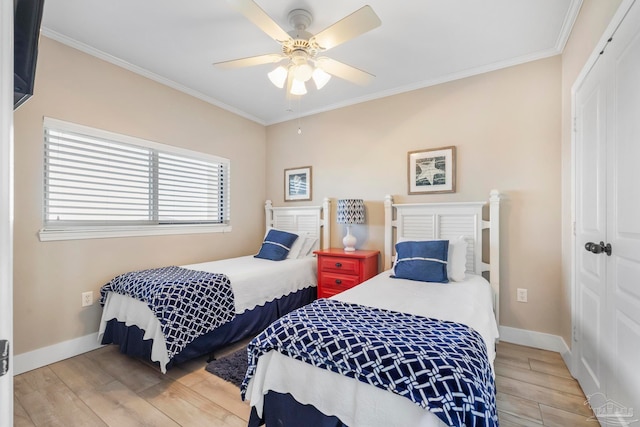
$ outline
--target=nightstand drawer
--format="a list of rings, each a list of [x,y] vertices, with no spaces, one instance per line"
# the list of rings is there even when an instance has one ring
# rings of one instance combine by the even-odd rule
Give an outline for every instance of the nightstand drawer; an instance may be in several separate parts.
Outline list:
[[[324,272],[338,272],[346,274],[352,274],[357,275],[359,274],[360,260],[356,259],[349,258],[333,257],[323,257],[319,259],[319,269]]]
[[[354,286],[360,283],[359,276],[353,276],[336,274],[326,273],[321,273],[321,286],[325,287],[330,286],[337,287],[343,289],[343,290]]]
[[[359,277],[355,276],[343,275],[327,273],[322,273],[320,280],[320,286],[326,296],[334,295],[348,289],[352,288],[360,283]]]

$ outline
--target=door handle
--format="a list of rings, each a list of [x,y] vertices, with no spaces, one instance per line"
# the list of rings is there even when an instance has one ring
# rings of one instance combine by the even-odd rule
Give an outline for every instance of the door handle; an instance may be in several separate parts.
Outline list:
[[[8,373],[9,369],[9,341],[2,339],[0,342],[0,377]]]
[[[597,244],[593,242],[588,242],[584,245],[586,250],[595,254],[599,254],[603,252],[607,254],[607,256],[611,256],[612,252],[612,247],[610,243],[605,244],[602,240],[599,244]]]
[[[590,252],[597,254],[601,253],[603,250],[603,248],[599,245],[593,242],[587,242],[585,245],[585,249]]]

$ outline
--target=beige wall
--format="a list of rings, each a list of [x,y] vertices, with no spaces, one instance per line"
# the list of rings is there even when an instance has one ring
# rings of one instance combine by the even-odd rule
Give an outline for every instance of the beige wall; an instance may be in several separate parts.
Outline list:
[[[383,249],[383,199],[386,194],[394,195],[396,202],[454,201],[487,200],[491,189],[499,189],[505,197],[502,207],[501,324],[508,326],[556,334],[560,332],[561,255],[560,222],[561,57],[557,56],[457,81],[361,104],[301,119],[302,135],[297,135],[298,120],[269,126],[267,130],[267,196],[279,202],[283,201],[283,168],[313,165],[313,200],[308,204],[319,204],[323,197],[337,198],[350,197],[364,198],[367,208],[367,225],[353,227],[362,248]],[[450,146],[457,146],[457,192],[453,194],[407,196],[407,151]],[[336,225],[333,216],[332,246],[340,246],[344,227]],[[527,288],[529,300],[526,304],[516,302],[516,288]]]
[[[599,0],[584,0],[581,9],[563,53],[562,58],[562,177],[561,185],[562,191],[562,289],[560,304],[561,314],[561,324],[560,333],[566,342],[571,346],[571,316],[572,294],[571,274],[572,264],[571,252],[572,234],[571,187],[571,141],[572,117],[571,113],[572,93],[572,88],[578,76],[603,34],[611,19],[622,2],[618,0],[603,1]]]
[[[99,304],[81,309],[81,292],[91,290],[96,293],[103,284],[115,275],[134,269],[183,264],[251,253],[258,247],[264,226],[265,127],[46,38],[41,37],[35,96],[15,112],[14,329],[16,354],[80,337],[97,331],[101,309]],[[45,242],[38,241],[37,232],[42,226],[43,174],[43,150],[42,123],[43,115],[59,119],[225,157],[231,160],[232,211],[232,233],[222,233]]]

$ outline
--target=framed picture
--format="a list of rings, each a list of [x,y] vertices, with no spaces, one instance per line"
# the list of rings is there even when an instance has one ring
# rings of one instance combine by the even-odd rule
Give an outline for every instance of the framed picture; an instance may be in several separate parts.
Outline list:
[[[295,168],[285,169],[284,174],[284,185],[285,201],[298,201],[311,200],[312,182],[312,167],[309,166]]]
[[[408,153],[408,180],[409,194],[442,193],[455,192],[455,183],[456,173],[455,166],[456,158],[455,160],[456,151],[455,146],[449,146],[435,149],[412,151]]]

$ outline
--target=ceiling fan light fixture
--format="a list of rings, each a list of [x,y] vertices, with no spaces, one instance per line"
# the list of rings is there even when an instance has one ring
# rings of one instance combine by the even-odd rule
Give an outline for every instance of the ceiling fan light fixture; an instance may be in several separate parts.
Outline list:
[[[306,83],[313,78],[315,86],[318,90],[324,87],[333,76],[362,85],[369,83],[373,75],[341,62],[325,57],[317,58],[318,54],[339,45],[376,28],[381,25],[381,20],[368,4],[340,20],[333,23],[315,35],[307,31],[313,20],[312,14],[306,9],[295,9],[289,12],[288,19],[293,30],[286,32],[254,0],[227,0],[234,8],[274,40],[281,45],[282,52],[278,54],[266,54],[215,63],[213,64],[221,68],[233,68],[280,63],[286,60],[286,65],[280,66],[268,73],[269,80],[278,88],[288,87],[285,91],[292,95],[303,95],[307,93]]]
[[[318,90],[322,89],[329,81],[331,79],[331,75],[326,72],[317,66],[313,72],[312,77],[316,86]]]
[[[283,88],[287,78],[288,70],[283,66],[279,66],[272,71],[268,73],[268,77],[275,86],[279,88]]]
[[[314,69],[306,62],[301,64],[293,66],[292,70],[294,78],[299,81],[304,82],[308,81],[312,76]]]
[[[290,93],[293,95],[305,95],[307,92],[304,82],[294,78],[291,86]]]

